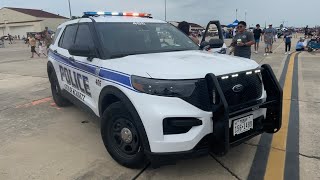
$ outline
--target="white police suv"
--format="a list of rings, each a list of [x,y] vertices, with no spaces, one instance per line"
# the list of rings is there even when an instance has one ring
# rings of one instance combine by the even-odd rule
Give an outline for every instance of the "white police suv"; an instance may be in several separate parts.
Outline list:
[[[66,22],[58,27],[53,44],[50,46],[47,70],[55,103],[60,107],[76,104],[101,118],[101,133],[104,144],[112,157],[120,164],[130,168],[139,168],[149,162],[155,167],[175,162],[178,159],[194,157],[212,152],[218,155],[224,155],[232,147],[264,132],[271,133],[277,132],[281,128],[282,91],[269,65],[260,66],[252,60],[225,55],[217,53],[207,52],[201,48],[185,35],[169,23],[151,18],[149,14],[140,13],[98,12],[86,12],[82,18]],[[210,47],[218,47],[220,42],[211,41],[207,43]]]

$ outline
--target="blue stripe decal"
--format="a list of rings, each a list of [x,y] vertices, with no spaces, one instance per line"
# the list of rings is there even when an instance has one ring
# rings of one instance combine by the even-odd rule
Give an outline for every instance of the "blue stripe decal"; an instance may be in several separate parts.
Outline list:
[[[101,69],[99,75],[100,76],[105,78],[108,79],[118,82],[122,82],[121,83],[130,87],[131,87],[131,85],[130,78],[127,76],[122,75],[114,72],[105,70],[106,69]]]
[[[99,74],[99,78],[122,86],[134,91],[137,91],[132,87],[131,83],[131,80],[130,75],[113,70],[104,68],[101,68]],[[61,55],[57,53],[52,52],[52,50],[50,50],[48,56],[57,61],[71,67],[79,70],[86,73],[96,76],[96,70],[100,67],[93,65],[77,61],[70,61],[68,58]]]
[[[76,61],[71,61],[65,57],[59,55],[55,53],[49,53],[49,55],[53,56],[55,59],[61,62],[65,62],[64,63],[83,70],[86,72],[90,73],[95,74],[96,70],[96,68],[88,66],[81,64]]]

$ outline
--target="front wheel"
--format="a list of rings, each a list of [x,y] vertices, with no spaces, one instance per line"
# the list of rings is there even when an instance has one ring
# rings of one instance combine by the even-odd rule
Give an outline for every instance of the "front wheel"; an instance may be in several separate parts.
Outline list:
[[[136,169],[145,166],[146,162],[146,158],[143,149],[141,140],[141,136],[137,128],[136,122],[135,122],[130,113],[122,102],[116,102],[112,104],[104,111],[101,122],[101,133],[104,144],[106,148],[115,161],[124,166],[130,168]]]

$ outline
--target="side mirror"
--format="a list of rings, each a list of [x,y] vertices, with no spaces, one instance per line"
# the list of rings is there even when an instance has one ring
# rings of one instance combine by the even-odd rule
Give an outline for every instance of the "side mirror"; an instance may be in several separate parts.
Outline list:
[[[68,49],[70,55],[76,56],[80,56],[85,57],[92,58],[96,57],[96,55],[95,51],[89,48],[89,46],[73,45]]]
[[[209,42],[203,41],[202,43],[201,41],[200,48],[202,50],[207,50],[211,47],[210,46]]]
[[[224,40],[218,39],[210,39],[209,44],[211,48],[219,48],[223,47],[224,42],[222,41]]]

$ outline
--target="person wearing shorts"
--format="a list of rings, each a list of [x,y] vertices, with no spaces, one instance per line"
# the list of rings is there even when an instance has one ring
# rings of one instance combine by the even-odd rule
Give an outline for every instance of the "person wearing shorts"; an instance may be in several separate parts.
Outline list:
[[[267,40],[270,45],[268,53],[273,53],[272,51],[272,47],[274,40],[274,38],[277,33],[277,31],[272,27],[272,23],[271,25],[270,23],[269,28],[265,29],[264,34],[266,38],[267,36],[268,40]]]
[[[264,35],[265,48],[265,52],[264,56],[268,56],[271,48],[272,48],[272,44],[273,40],[272,39],[269,35],[265,34]]]
[[[260,26],[258,23],[256,26],[256,30],[255,28],[253,32],[254,36],[255,43],[254,45],[256,55],[258,53],[260,38],[263,36],[261,36],[263,33],[261,29],[260,30]]]
[[[36,52],[35,48],[36,46],[36,40],[34,36],[32,36],[29,41],[29,43],[31,47],[31,54],[32,54],[31,58],[34,58],[34,54],[37,54],[40,58],[40,54]]]

